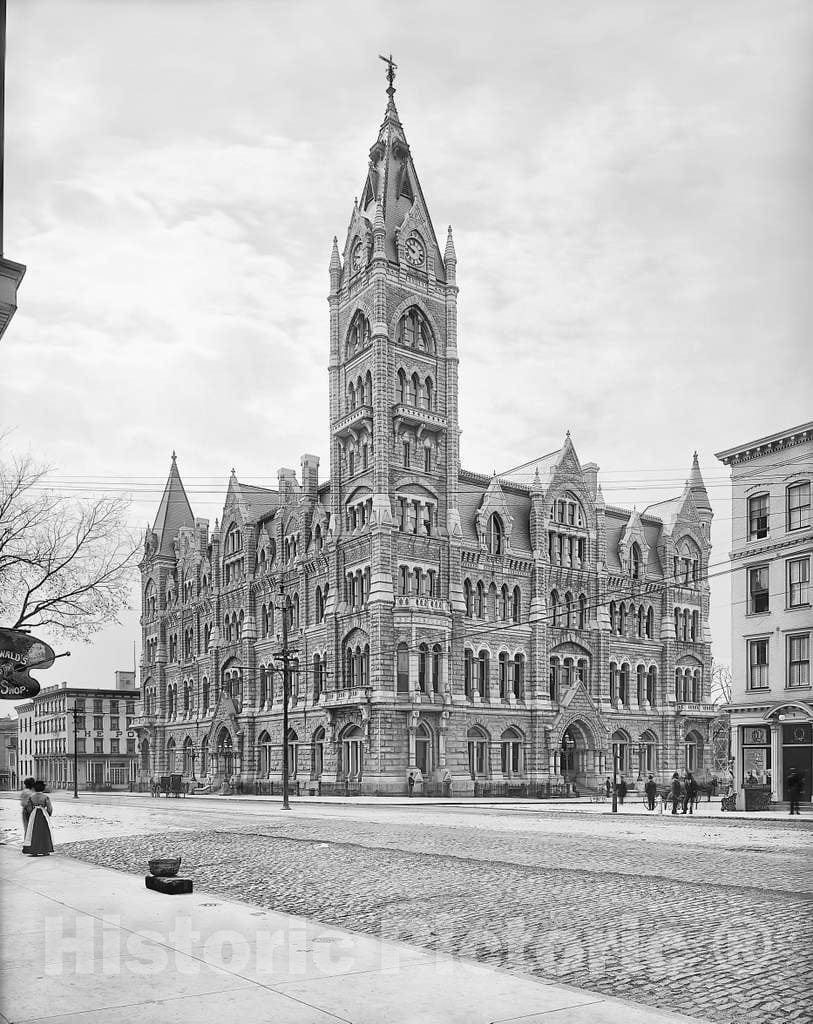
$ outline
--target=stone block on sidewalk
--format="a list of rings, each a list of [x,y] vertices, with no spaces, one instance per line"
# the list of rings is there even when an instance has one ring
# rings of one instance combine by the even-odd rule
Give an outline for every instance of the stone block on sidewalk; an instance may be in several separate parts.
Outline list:
[[[159,877],[151,875],[146,875],[145,880],[146,888],[159,892],[172,895],[177,894],[188,894],[193,892],[193,883],[191,879],[172,877]]]

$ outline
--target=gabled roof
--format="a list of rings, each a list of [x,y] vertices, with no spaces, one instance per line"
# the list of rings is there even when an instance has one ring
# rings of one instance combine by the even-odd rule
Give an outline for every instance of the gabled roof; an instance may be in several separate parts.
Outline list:
[[[228,486],[224,507],[224,511],[234,504],[240,507],[246,519],[252,521],[257,521],[268,516],[280,506],[280,496],[278,490],[248,484],[240,483],[233,469]]]
[[[181,527],[194,527],[194,515],[179,474],[175,452],[173,452],[169,475],[156,517],[153,530],[159,538],[158,553],[164,555],[174,555],[173,543]]]

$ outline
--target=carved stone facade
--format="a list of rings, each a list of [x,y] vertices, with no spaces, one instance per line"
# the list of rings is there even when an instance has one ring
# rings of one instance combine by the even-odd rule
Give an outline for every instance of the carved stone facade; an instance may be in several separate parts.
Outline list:
[[[416,791],[464,792],[554,786],[594,787],[611,774],[614,748],[623,774],[633,785],[651,769],[661,781],[689,765],[702,774],[709,764],[710,672],[708,564],[712,513],[696,457],[683,493],[638,513],[604,505],[595,464],[582,465],[569,435],[557,451],[497,476],[461,470],[459,454],[456,255],[450,228],[441,254],[390,89],[385,118],[371,153],[361,201],[355,205],[342,253],[335,239],[330,264],[330,479],[320,484],[316,456],[302,456],[300,476],[281,468],[275,490],[242,484],[232,473],[220,524],[194,518],[175,463],[142,560],[144,708],[139,724],[143,775],[179,770],[219,782],[236,775],[246,785],[282,777],[282,601],[287,610],[293,665],[288,752],[297,782],[327,791],[403,793],[412,774]]]

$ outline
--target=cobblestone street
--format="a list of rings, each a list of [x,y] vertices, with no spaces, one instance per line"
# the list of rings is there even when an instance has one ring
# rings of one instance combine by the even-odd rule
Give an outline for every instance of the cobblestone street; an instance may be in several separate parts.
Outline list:
[[[287,816],[275,806],[142,802],[117,814],[116,835],[60,845],[60,852],[102,865],[143,874],[149,854],[178,852],[197,889],[313,918],[329,924],[404,941],[591,990],[732,1024],[770,1024],[813,1020],[805,994],[813,985],[810,955],[810,830],[807,822],[675,820],[549,811],[365,807],[299,805]],[[88,816],[84,832],[92,836],[96,814],[104,820],[104,807],[64,805],[65,811]]]

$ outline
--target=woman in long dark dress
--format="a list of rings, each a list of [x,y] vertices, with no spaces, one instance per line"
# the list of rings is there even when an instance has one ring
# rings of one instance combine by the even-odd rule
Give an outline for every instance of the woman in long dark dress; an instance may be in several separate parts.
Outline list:
[[[46,856],[54,851],[49,822],[49,818],[52,814],[52,807],[50,799],[45,792],[45,783],[39,779],[34,786],[34,792],[29,801],[29,808],[30,812],[23,849],[22,853],[34,856]]]

